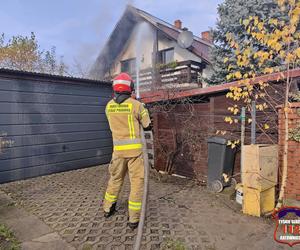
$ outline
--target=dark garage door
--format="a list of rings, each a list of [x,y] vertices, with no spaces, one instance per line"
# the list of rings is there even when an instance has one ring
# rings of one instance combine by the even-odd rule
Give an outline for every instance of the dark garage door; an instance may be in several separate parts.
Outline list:
[[[107,163],[111,160],[112,142],[108,124],[105,115],[105,106],[111,95],[111,87],[108,83],[72,78],[51,76],[4,70],[0,70],[0,137],[13,141],[13,145],[9,148],[2,149],[0,153],[0,183],[58,172]]]

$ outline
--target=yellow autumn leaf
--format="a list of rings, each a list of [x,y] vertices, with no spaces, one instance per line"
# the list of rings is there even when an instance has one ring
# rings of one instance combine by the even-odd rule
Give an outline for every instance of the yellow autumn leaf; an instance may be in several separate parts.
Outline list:
[[[226,98],[233,98],[233,93],[232,92],[228,92],[226,95]]]
[[[226,77],[227,80],[230,80],[232,78],[232,74],[228,74]]]
[[[256,108],[261,111],[265,110],[264,109],[263,105],[261,104],[257,105],[256,104]]]
[[[285,51],[281,50],[280,50],[279,54],[281,58],[284,58],[286,54]]]
[[[243,24],[244,26],[248,26],[249,24],[249,20],[245,19],[244,21],[243,19]]]
[[[269,21],[269,24],[272,24],[276,26],[278,25],[278,20],[276,19],[271,18]]]
[[[286,57],[286,61],[285,59],[286,63],[290,63],[294,61],[295,59],[295,55],[291,54],[293,53],[288,53]]]
[[[300,58],[300,47],[298,48],[294,51],[294,52],[297,57]]]
[[[228,72],[229,71],[235,67],[231,64],[229,64],[228,68]]]
[[[292,17],[290,21],[292,25],[296,24],[298,22],[299,18],[299,17],[295,15],[293,16]]]
[[[266,129],[266,130],[270,128],[268,124],[264,124],[264,129]]]
[[[282,49],[282,45],[280,43],[276,43],[272,48],[276,50],[276,51],[280,51]]]
[[[225,122],[227,122],[231,124],[233,123],[233,121],[231,117],[225,117],[224,121],[225,119]]]
[[[238,71],[235,73],[235,77],[238,79],[242,78],[242,74]]]
[[[248,118],[248,124],[252,123],[252,119],[250,118]]]
[[[264,23],[263,22],[259,22],[257,25],[258,29],[261,30],[263,29],[264,25]]]
[[[224,63],[225,63],[229,60],[226,56],[226,58],[224,58]]]
[[[283,6],[285,2],[285,0],[277,0],[279,6]]]
[[[258,33],[257,33],[256,37],[258,40],[262,40],[264,38],[264,34]]]
[[[246,91],[245,90],[242,94],[243,99],[244,98],[249,96],[249,93]]]

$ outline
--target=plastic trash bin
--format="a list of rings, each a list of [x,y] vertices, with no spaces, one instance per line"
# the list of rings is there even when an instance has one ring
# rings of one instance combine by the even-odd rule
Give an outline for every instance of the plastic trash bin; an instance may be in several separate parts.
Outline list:
[[[227,140],[223,138],[219,137],[212,137],[208,139],[208,169],[207,184],[210,189],[215,192],[221,192],[225,186],[236,185],[236,180],[232,177],[235,158],[236,148],[232,149],[231,146],[227,146]],[[225,178],[223,177],[225,173]]]

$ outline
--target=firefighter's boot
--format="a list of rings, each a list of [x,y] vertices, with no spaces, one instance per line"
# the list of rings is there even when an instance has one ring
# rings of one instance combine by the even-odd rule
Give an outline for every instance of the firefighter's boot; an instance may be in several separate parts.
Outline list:
[[[133,230],[137,228],[139,224],[139,222],[132,222],[134,223],[129,222],[128,224],[129,228],[131,228]]]
[[[105,212],[104,210],[104,217],[107,218],[111,217],[116,211],[116,203],[113,203],[109,211],[110,212]]]

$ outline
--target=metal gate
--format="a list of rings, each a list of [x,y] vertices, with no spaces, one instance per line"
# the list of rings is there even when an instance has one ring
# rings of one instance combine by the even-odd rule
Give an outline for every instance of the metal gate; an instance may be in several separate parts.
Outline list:
[[[21,72],[0,69],[0,143],[0,178],[0,183],[23,179],[58,172],[86,167],[110,162],[112,149],[112,140],[105,114],[105,106],[111,95],[111,87],[109,83],[73,78]]]

